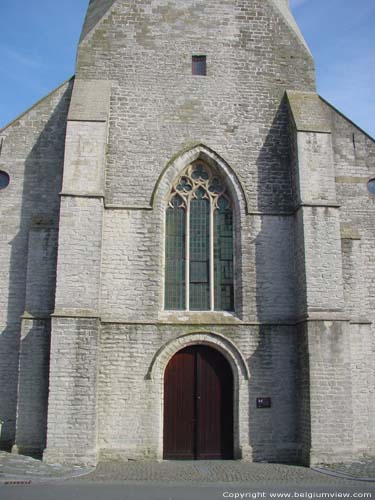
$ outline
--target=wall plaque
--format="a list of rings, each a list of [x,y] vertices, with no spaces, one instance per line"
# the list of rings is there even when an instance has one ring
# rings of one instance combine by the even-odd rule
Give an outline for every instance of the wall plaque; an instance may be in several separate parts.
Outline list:
[[[271,408],[271,398],[269,397],[261,397],[256,399],[257,408]]]

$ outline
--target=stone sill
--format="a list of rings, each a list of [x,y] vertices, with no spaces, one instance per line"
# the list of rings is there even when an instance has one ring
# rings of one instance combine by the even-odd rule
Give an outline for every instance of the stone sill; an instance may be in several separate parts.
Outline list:
[[[350,317],[342,311],[328,310],[324,311],[310,311],[306,314],[297,318],[296,319],[296,324],[313,321],[337,321],[348,322],[350,321]]]
[[[242,322],[234,313],[221,311],[164,311],[160,313],[159,312],[158,321],[169,322],[176,324],[215,324],[219,323],[226,324],[242,324]]]

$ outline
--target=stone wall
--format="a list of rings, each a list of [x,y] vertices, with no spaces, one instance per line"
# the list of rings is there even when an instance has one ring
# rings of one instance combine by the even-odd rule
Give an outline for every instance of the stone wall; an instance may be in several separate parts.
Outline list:
[[[5,420],[0,444],[10,446],[15,440],[17,386],[19,394],[15,451],[33,451],[44,447],[46,440],[47,375],[50,368],[50,377],[46,460],[94,464],[99,457],[162,458],[163,366],[178,348],[193,342],[208,344],[222,351],[233,367],[235,386],[235,457],[257,460],[302,460],[308,463],[349,459],[375,451],[374,335],[375,305],[374,266],[375,198],[366,191],[366,182],[375,176],[375,142],[315,95],[313,60],[283,0],[152,2],[92,0],[79,47],[75,82],[65,84],[0,133],[2,144],[0,167],[11,175],[10,187],[0,192],[2,206],[0,260],[0,355],[4,361],[0,368],[0,418]],[[227,180],[235,215],[235,313],[163,311],[164,234],[166,200],[173,180],[186,165],[199,158],[220,169]],[[206,54],[208,76],[191,75],[191,57]],[[256,409],[256,397],[272,397],[271,409]],[[49,368],[50,320],[52,311],[51,364]]]
[[[350,317],[351,368],[352,378],[353,424],[353,442],[354,452],[359,455],[364,454],[374,455],[375,451],[375,370],[369,359],[374,356],[375,336],[375,288],[374,284],[375,262],[374,254],[375,240],[375,222],[374,217],[375,197],[367,191],[367,182],[375,177],[375,141],[333,108],[326,104],[331,116],[337,199],[341,206],[340,213],[346,309]]]
[[[116,2],[88,34],[83,35],[78,54],[77,78],[81,80],[106,79],[112,82],[107,155],[102,267],[101,313],[104,318],[126,321],[143,318],[147,321],[158,318],[163,307],[163,287],[164,203],[156,205],[154,197],[156,186],[170,161],[197,144],[205,144],[225,160],[245,190],[248,203],[248,215],[239,213],[237,241],[241,249],[241,275],[237,282],[237,313],[244,320],[278,321],[291,319],[295,312],[293,249],[292,187],[289,164],[288,110],[283,97],[286,88],[314,90],[313,64],[310,54],[299,37],[291,33],[290,25],[281,12],[268,2],[185,2],[183,7],[156,0],[147,6]],[[208,72],[206,77],[192,76],[191,71],[192,54],[207,54]]]
[[[101,261],[100,298],[92,306],[103,320],[100,337],[100,361],[86,345],[91,375],[99,361],[98,448],[105,457],[119,455],[128,458],[160,457],[161,417],[156,408],[163,399],[147,379],[147,369],[156,353],[168,340],[202,326],[234,340],[250,367],[250,407],[241,410],[248,416],[248,442],[239,442],[240,447],[250,446],[252,459],[289,459],[299,457],[311,463],[352,456],[353,424],[359,436],[361,420],[352,413],[353,384],[361,384],[352,374],[351,329],[345,314],[345,300],[348,296],[346,259],[341,260],[340,208],[336,198],[336,145],[329,111],[314,93],[313,65],[309,52],[284,15],[285,4],[280,2],[278,11],[270,2],[185,3],[182,7],[155,0],[147,5],[118,2],[109,5],[102,20],[94,23],[95,7],[92,1],[91,31],[85,30],[78,52],[77,83],[88,86],[93,80],[111,83],[110,106],[108,118],[103,216],[99,206],[85,211],[100,218],[88,231],[87,242],[95,234],[95,260],[89,280],[95,295],[100,257]],[[169,186],[178,172],[175,168],[197,148],[202,159],[214,157],[232,183],[236,217],[237,298],[235,314],[201,313],[174,314],[163,311],[164,210]],[[73,204],[82,205],[69,223],[69,205],[63,207],[61,239],[62,291],[61,310],[72,308],[78,317],[87,307],[79,301],[86,296],[84,246],[73,244],[74,255],[68,253],[71,230],[73,243],[86,208],[93,202],[83,188],[90,150],[98,159],[104,148],[86,147],[78,159],[74,128],[86,146],[96,134],[92,124],[82,125],[92,119],[92,102],[79,107],[73,99],[70,129],[72,140],[68,140],[66,186],[73,182],[68,196],[86,198]],[[65,449],[59,445],[64,434],[53,419],[59,402],[51,400],[51,438],[46,456],[48,460],[74,456],[75,436],[83,425],[76,411],[70,412],[75,434]],[[208,72],[206,77],[191,76],[191,55],[207,54]],[[261,414],[252,407],[255,392],[270,392],[275,406]],[[94,461],[94,422],[81,448]],[[51,378],[56,389],[64,371],[61,365]],[[77,384],[74,368],[65,375],[73,389]],[[103,220],[102,253],[97,247]],[[294,121],[291,128],[286,89]],[[334,427],[341,415],[342,435]],[[74,306],[74,290],[83,292]],[[71,290],[63,288],[75,277]],[[346,404],[351,409],[342,415]]]
[[[223,1],[197,2],[190,0],[181,4],[157,0],[146,5],[130,2],[116,2],[103,19],[82,41],[78,52],[77,78],[112,80],[112,90],[106,177],[106,205],[134,207],[148,207],[158,177],[170,159],[193,144],[203,143],[218,153],[238,174],[248,194],[252,210],[280,211],[290,209],[290,183],[288,163],[287,112],[281,102],[286,88],[311,90],[315,87],[311,56],[299,38],[294,35],[281,13],[268,1]],[[208,73],[206,77],[191,75],[191,58],[193,54],[207,54]]]
[[[163,400],[162,385],[155,385],[154,377],[149,375],[156,357],[173,341],[180,339],[182,349],[185,335],[189,337],[189,342],[204,343],[218,349],[214,335],[220,335],[232,343],[243,356],[249,369],[250,377],[246,382],[247,403],[243,404],[238,395],[239,386],[235,387],[237,406],[234,411],[236,429],[241,421],[246,428],[247,437],[238,440],[242,451],[250,446],[250,460],[295,460],[298,453],[296,407],[296,336],[294,327],[271,327],[251,325],[204,325],[148,324],[126,324],[104,323],[101,330],[98,390],[100,394],[98,412],[98,445],[102,457],[111,458],[117,457],[139,459],[162,457],[160,446],[162,439],[162,409]],[[256,409],[256,397],[272,397],[271,409]],[[235,456],[240,458],[239,452],[235,449]]]
[[[293,198],[288,128],[288,111],[284,96],[286,88],[314,90],[313,67],[310,55],[298,37],[290,36],[290,26],[273,6],[264,2],[184,4],[184,9],[159,1],[146,6],[117,2],[80,44],[76,77],[81,80],[108,79],[112,84],[110,105],[103,229],[100,312],[103,319],[99,376],[99,448],[103,457],[158,457],[161,432],[156,406],[163,400],[145,377],[153,356],[166,341],[205,324],[235,340],[250,366],[250,406],[242,408],[250,436],[244,446],[252,446],[251,458],[289,460],[297,457],[296,399],[296,339],[293,327],[286,324],[296,315]],[[202,161],[225,162],[223,173],[244,190],[245,203],[236,187],[232,189],[236,212],[237,297],[235,315],[200,313],[169,314],[163,310],[164,224],[166,197],[174,178],[182,168],[186,152],[200,148]],[[207,54],[208,76],[202,77],[190,75],[192,54]],[[274,405],[271,410],[256,410],[255,397],[270,394]],[[268,327],[268,322],[283,322],[286,326]],[[293,70],[284,72],[284,64],[293,65]],[[240,321],[254,324],[238,327]],[[180,169],[174,170],[179,158]]]
[[[19,354],[21,334],[21,317],[26,310],[36,317],[36,328],[30,327],[30,337],[24,329],[23,342],[26,346],[22,356],[41,358],[48,357],[48,324],[40,330],[38,319],[50,314],[54,306],[56,238],[49,237],[58,226],[59,202],[58,194],[61,190],[66,118],[68,110],[72,84],[67,82],[1,131],[2,146],[0,156],[0,168],[10,175],[10,185],[0,192],[1,215],[0,220],[0,359],[0,419],[5,421],[0,439],[1,446],[9,448],[15,439]],[[45,389],[39,388],[34,395],[35,401],[23,404],[23,410],[32,411],[31,408],[45,403]],[[39,381],[41,364],[35,360],[35,371],[33,363],[29,362],[23,376]],[[29,245],[42,234],[45,234],[33,250]],[[44,362],[44,377],[49,376]],[[44,428],[38,439],[43,441]],[[43,330],[43,341],[37,332]],[[29,424],[35,420],[33,415]],[[38,402],[39,395],[43,399]]]
[[[96,464],[97,460],[97,407],[98,401],[97,394],[97,374],[99,346],[99,320],[95,318],[65,318],[57,317],[53,319],[51,345],[50,384],[49,397],[47,447],[43,458],[51,463],[61,462],[80,463],[91,465]]]
[[[295,171],[294,180],[300,204],[296,237],[297,262],[303,263],[305,285],[299,289],[305,291],[305,311],[302,310],[299,345],[299,355],[308,366],[308,373],[300,360],[299,375],[304,382],[305,392],[300,384],[299,412],[300,418],[299,431],[302,447],[302,459],[312,465],[323,462],[348,461],[355,456],[372,453],[373,441],[368,434],[372,427],[374,402],[371,386],[374,374],[363,353],[364,345],[371,353],[373,348],[373,335],[367,303],[371,292],[366,289],[364,277],[368,275],[364,268],[363,249],[368,240],[361,241],[361,229],[367,226],[362,212],[371,212],[371,205],[362,196],[360,223],[356,224],[356,210],[348,210],[348,204],[360,194],[354,190],[347,191],[348,199],[342,196],[341,184],[357,183],[360,178],[340,177],[341,158],[353,158],[357,130],[349,135],[351,142],[345,139],[345,128],[342,123],[340,128],[336,125],[340,115],[311,93],[288,92],[294,129],[292,142],[293,164]],[[371,162],[372,142],[363,133],[358,142],[369,147],[366,155],[363,150],[361,156],[368,169]],[[366,189],[366,182],[362,176],[362,190]],[[373,259],[369,258],[369,270],[373,268]],[[300,284],[303,280],[302,272],[297,279]],[[367,374],[367,382],[362,377],[365,370]]]
[[[101,293],[101,314],[104,318],[119,321],[139,320],[142,318],[146,321],[155,320],[163,317],[163,285],[164,211],[157,213],[150,211],[118,210],[106,210],[104,220]],[[259,320],[265,322],[287,321],[295,318],[295,279],[293,257],[293,217],[271,216],[242,216],[243,222],[238,239],[242,238],[242,270],[241,283],[236,282],[236,291],[241,285],[241,293],[236,301],[236,316],[245,321]]]

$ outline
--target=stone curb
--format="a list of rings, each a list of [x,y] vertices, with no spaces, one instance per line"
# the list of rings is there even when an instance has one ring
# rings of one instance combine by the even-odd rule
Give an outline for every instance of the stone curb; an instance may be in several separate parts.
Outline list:
[[[323,474],[339,478],[356,481],[371,482],[375,482],[375,478],[364,478],[362,477],[354,476],[340,472],[329,469],[313,467],[311,467],[311,470]]]

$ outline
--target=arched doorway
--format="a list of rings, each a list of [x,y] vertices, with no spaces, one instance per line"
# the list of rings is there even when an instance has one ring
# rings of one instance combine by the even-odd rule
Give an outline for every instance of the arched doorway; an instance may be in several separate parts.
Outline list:
[[[219,351],[205,345],[194,345],[185,348],[176,353],[169,362],[166,368],[164,376],[164,451],[163,455],[165,459],[233,459],[233,376],[231,368],[227,360]]]

